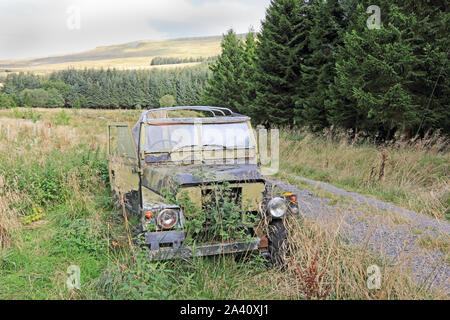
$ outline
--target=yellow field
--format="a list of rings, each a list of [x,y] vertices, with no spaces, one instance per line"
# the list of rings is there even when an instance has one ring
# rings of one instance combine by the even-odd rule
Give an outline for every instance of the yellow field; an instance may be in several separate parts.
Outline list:
[[[103,68],[115,68],[121,70],[150,69],[155,68],[171,68],[181,65],[150,66],[152,58],[159,56],[166,57],[177,57],[181,58],[196,57],[209,57],[218,55],[221,51],[220,44],[222,37],[219,36],[215,37],[193,38],[164,40],[158,41],[140,41],[117,45],[98,47],[93,50],[73,54],[18,60],[8,60],[0,61],[0,76],[8,75],[8,72],[31,72],[39,74],[44,74],[69,68],[81,69],[88,68],[92,68],[96,69]],[[190,63],[182,65],[195,65],[198,63]]]

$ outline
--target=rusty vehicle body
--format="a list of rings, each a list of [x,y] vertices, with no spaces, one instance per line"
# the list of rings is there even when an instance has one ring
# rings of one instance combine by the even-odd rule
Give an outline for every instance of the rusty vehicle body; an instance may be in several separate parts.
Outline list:
[[[234,113],[228,109],[215,107],[172,107],[145,111],[132,129],[127,124],[119,123],[108,124],[108,156],[110,180],[113,192],[128,211],[137,215],[139,222],[137,230],[152,260],[161,260],[179,257],[184,258],[253,251],[258,250],[269,260],[277,261],[282,253],[282,246],[286,246],[287,233],[284,221],[291,216],[298,216],[299,212],[296,195],[285,193],[267,183],[261,173],[257,142],[249,117]],[[259,218],[248,228],[248,234],[245,238],[196,243],[194,238],[187,246],[185,225],[189,218],[186,214],[185,209],[176,202],[183,195],[187,195],[196,210],[205,210],[205,203],[212,190],[225,183],[240,198],[235,202],[241,209],[245,202],[245,210],[239,223],[245,223],[246,215],[251,213]],[[191,112],[196,116],[168,117],[172,112]]]

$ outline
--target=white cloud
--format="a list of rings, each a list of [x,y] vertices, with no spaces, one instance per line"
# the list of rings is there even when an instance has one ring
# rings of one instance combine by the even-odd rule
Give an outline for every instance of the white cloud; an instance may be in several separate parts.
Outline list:
[[[0,59],[11,59],[83,51],[98,46],[140,40],[222,34],[232,27],[239,33],[246,32],[250,26],[259,28],[260,20],[264,18],[265,9],[271,0],[109,0],[0,0]],[[67,25],[68,14],[66,9],[72,6],[78,6],[81,11],[81,28],[77,30],[68,30]]]

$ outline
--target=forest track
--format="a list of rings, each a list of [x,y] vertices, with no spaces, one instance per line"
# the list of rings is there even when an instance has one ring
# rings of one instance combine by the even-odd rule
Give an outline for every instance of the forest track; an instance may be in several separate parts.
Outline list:
[[[448,244],[450,237],[450,223],[440,220],[375,199],[364,196],[360,194],[346,191],[323,182],[319,182],[296,176],[288,176],[293,181],[299,181],[299,186],[271,177],[266,177],[267,181],[297,194],[300,210],[305,219],[319,221],[326,224],[338,223],[341,227],[340,236],[355,245],[365,247],[387,259],[393,265],[401,264],[402,270],[409,270],[421,287],[434,289],[439,288],[450,296],[450,273]],[[442,248],[438,246],[439,242],[443,244]]]

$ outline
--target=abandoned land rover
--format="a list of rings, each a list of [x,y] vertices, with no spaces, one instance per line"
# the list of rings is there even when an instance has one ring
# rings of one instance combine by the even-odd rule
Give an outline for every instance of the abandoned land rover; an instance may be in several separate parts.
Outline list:
[[[132,129],[126,124],[120,123],[108,124],[108,156],[110,180],[113,193],[126,212],[132,212],[136,222],[135,242],[146,247],[150,260],[159,260],[246,252],[259,250],[269,262],[279,265],[287,251],[287,233],[286,222],[289,218],[300,214],[296,195],[279,189],[266,182],[261,172],[256,135],[247,116],[237,114],[226,108],[212,107],[173,107],[154,109],[143,112],[138,122]]]

